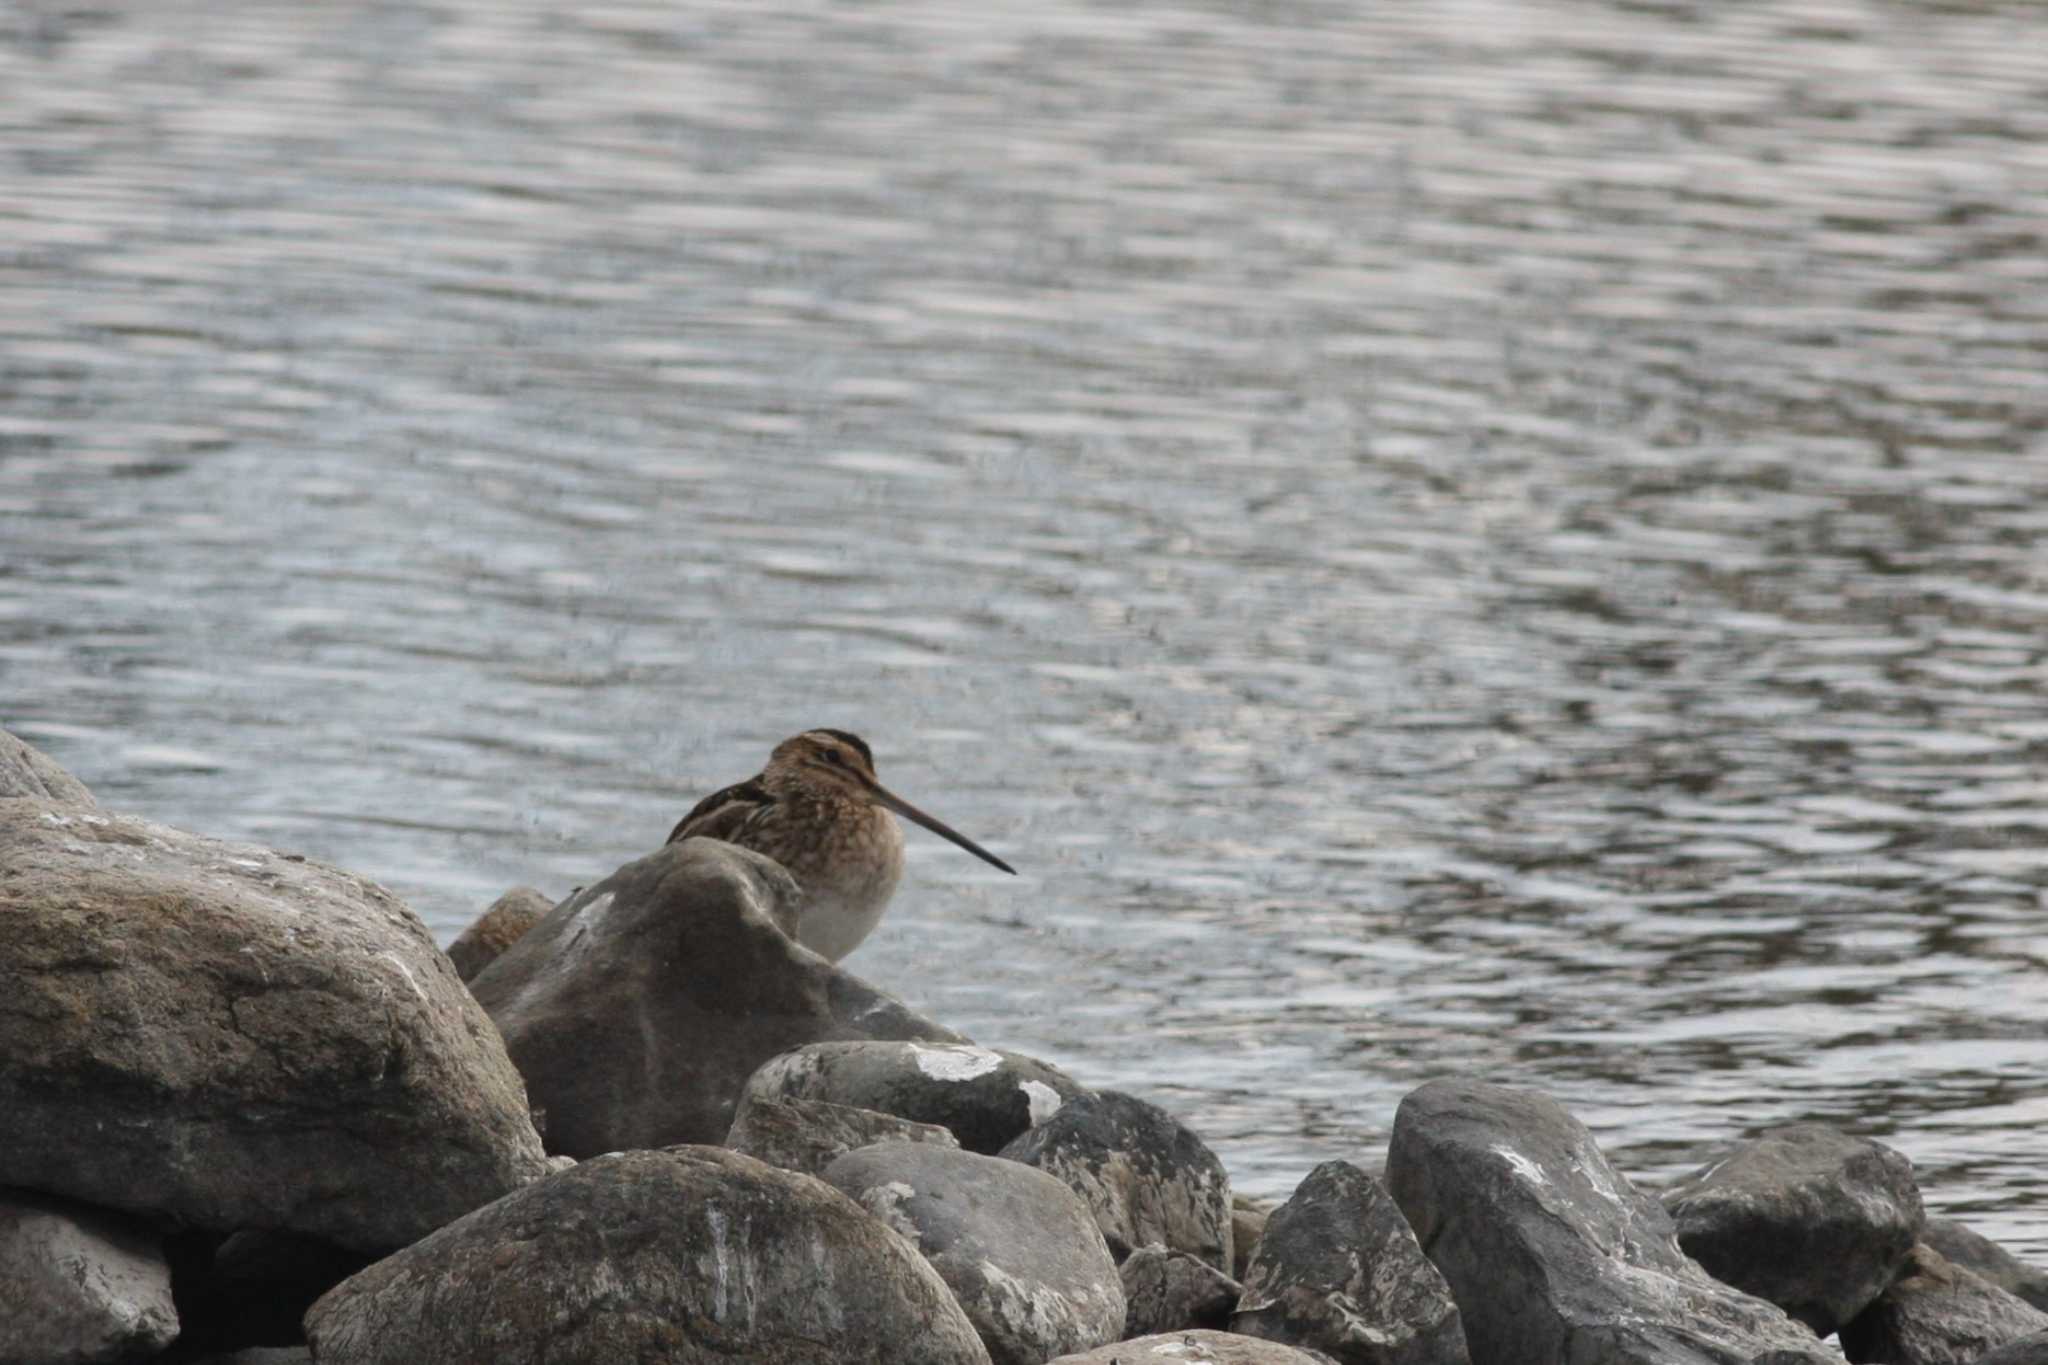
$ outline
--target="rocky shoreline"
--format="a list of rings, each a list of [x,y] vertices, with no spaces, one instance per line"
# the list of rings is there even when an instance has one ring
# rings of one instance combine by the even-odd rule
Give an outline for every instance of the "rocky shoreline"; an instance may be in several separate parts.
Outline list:
[[[444,954],[412,911],[374,883],[295,855],[208,838],[112,812],[47,756],[0,730],[0,1365],[84,1362],[889,1362],[1495,1365],[1833,1361],[1926,1365],[2048,1365],[2048,1277],[1954,1222],[1926,1218],[1909,1162],[1880,1143],[1807,1124],[1746,1138],[1658,1198],[1630,1184],[1574,1118],[1543,1094],[1454,1078],[1427,1083],[1401,1103],[1382,1172],[1329,1160],[1271,1210],[1233,1197],[1226,1169],[1191,1128],[1156,1106],[961,1036],[792,943],[796,884],[771,860],[704,838],[665,847],[553,905],[537,891],[509,892]]]

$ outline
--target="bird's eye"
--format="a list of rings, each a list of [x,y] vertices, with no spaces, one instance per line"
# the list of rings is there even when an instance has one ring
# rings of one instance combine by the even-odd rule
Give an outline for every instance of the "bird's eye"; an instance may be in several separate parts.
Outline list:
[[[823,751],[823,756],[826,761],[835,765],[843,765],[843,757],[840,749],[828,748]]]

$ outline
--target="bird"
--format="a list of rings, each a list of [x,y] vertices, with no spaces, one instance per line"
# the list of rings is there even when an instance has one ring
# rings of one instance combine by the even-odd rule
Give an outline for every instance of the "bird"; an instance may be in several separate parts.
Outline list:
[[[872,750],[862,738],[844,730],[820,728],[805,731],[776,744],[764,768],[753,777],[714,792],[696,804],[672,829],[666,844],[700,836],[723,840],[769,856],[789,870],[806,893],[798,920],[797,942],[833,962],[839,961],[867,938],[884,914],[904,869],[904,836],[896,814],[917,823],[1009,874],[1017,875],[1008,863],[883,787],[876,778]]]

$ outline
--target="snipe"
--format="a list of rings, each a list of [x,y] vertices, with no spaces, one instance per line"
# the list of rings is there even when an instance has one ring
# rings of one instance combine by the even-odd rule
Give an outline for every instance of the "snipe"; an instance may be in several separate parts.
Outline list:
[[[871,749],[859,736],[839,730],[816,728],[778,743],[760,774],[707,796],[676,824],[667,843],[701,835],[728,841],[774,858],[793,874],[807,894],[799,921],[798,942],[835,962],[865,939],[881,918],[904,870],[903,833],[891,812],[918,823],[1008,873],[1016,870],[983,848],[887,790],[876,780]]]

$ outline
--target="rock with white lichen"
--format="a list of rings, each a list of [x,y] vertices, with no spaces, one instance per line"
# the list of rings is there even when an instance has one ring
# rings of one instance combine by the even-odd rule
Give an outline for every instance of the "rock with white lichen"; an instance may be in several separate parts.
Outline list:
[[[306,1315],[307,1335],[320,1365],[391,1365],[469,1361],[505,1365],[603,1365],[625,1361],[689,1365],[987,1365],[989,1357],[948,1287],[908,1243],[828,1185],[721,1148],[682,1146],[601,1156],[529,1186],[352,1276],[323,1296]]]
[[[946,1281],[998,1365],[1037,1365],[1050,1357],[1114,1341],[1123,1332],[1126,1307],[1117,1268],[1087,1207],[1064,1185],[1041,1172],[999,1158],[936,1146],[888,1143],[849,1152],[826,1167],[822,1177],[911,1241]]]
[[[948,1128],[966,1150],[991,1155],[1088,1092],[1059,1069],[1023,1055],[962,1043],[876,1042],[826,1042],[798,1048],[766,1061],[746,1084],[750,1099],[812,1099],[869,1109]]]

